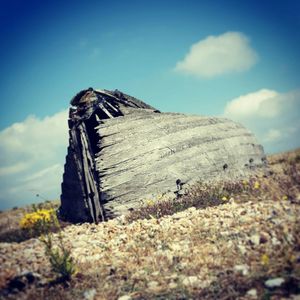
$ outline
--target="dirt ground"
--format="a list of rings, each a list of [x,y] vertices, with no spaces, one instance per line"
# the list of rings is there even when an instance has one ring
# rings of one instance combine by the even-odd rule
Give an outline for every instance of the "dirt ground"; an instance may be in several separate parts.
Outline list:
[[[19,221],[31,208],[21,208],[0,213],[0,296],[4,299],[118,299],[122,300],[137,299],[299,299],[300,287],[300,149],[291,152],[268,156],[269,169],[250,180],[241,182],[216,194],[216,188],[211,187],[212,193],[207,186],[197,187],[175,205],[161,202],[152,203],[126,217],[122,217],[99,224],[65,225],[62,231],[65,245],[70,251],[76,265],[76,272],[69,282],[54,281],[55,275],[52,271],[42,243],[38,237],[27,239],[23,237],[19,227]],[[58,235],[54,234],[54,244],[59,242]],[[209,203],[213,198],[214,206]]]

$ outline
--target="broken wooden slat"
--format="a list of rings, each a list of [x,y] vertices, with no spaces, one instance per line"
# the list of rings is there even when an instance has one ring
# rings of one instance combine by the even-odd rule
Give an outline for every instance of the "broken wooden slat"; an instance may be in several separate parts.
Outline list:
[[[104,216],[99,199],[99,195],[97,178],[95,178],[95,172],[94,161],[92,157],[92,152],[91,148],[89,144],[88,137],[84,123],[81,123],[79,130],[81,135],[82,151],[82,156],[84,171],[83,173],[87,191],[87,198],[91,215],[94,222],[104,221]]]
[[[114,116],[112,116],[110,112],[106,109],[102,103],[99,103],[99,106],[102,111],[110,118],[114,118]]]

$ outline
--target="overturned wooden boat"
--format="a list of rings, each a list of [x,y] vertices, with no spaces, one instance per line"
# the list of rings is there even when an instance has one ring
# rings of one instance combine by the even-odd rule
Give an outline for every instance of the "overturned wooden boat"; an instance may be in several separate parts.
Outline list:
[[[125,213],[140,206],[143,200],[154,198],[158,195],[164,194],[175,195],[179,189],[184,188],[197,181],[237,179],[247,176],[258,166],[265,165],[265,156],[262,146],[258,144],[254,136],[241,125],[225,118],[211,117],[173,113],[163,113],[147,104],[135,98],[118,91],[96,90],[90,88],[80,92],[72,99],[69,117],[69,144],[63,177],[60,214],[64,218],[72,222],[99,222]]]

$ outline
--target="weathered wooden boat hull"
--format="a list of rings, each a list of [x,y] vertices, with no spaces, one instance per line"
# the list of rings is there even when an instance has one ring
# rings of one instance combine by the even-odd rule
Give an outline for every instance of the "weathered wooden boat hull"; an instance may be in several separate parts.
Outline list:
[[[109,95],[103,95],[100,90],[98,97],[105,100],[100,106],[96,99],[92,109],[85,115],[88,110],[85,105],[83,117],[78,118],[78,111],[70,120],[70,141],[62,186],[61,207],[61,214],[67,219],[74,222],[100,221],[127,213],[130,209],[134,209],[140,206],[143,200],[152,199],[161,194],[175,195],[178,190],[178,179],[184,188],[197,181],[220,180],[232,180],[249,176],[255,167],[263,166],[265,162],[265,156],[262,146],[258,144],[254,136],[241,125],[225,118],[208,117],[173,113],[161,113],[146,104],[119,92],[115,93],[104,91]]]

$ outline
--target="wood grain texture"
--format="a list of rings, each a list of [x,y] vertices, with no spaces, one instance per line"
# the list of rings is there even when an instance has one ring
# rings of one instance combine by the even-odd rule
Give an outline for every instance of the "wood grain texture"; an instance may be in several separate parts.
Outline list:
[[[242,126],[227,119],[167,113],[156,114],[148,111],[142,110],[122,117],[106,120],[97,128],[100,142],[100,150],[96,155],[96,168],[99,173],[101,192],[101,199],[105,200],[104,211],[110,211],[112,215],[118,215],[126,213],[128,209],[138,207],[141,200],[154,198],[158,195],[164,193],[173,193],[177,191],[176,179],[184,183],[183,188],[197,181],[202,181],[226,179],[231,180],[248,176],[252,169],[263,164],[264,153],[262,147],[257,142],[252,134]]]

